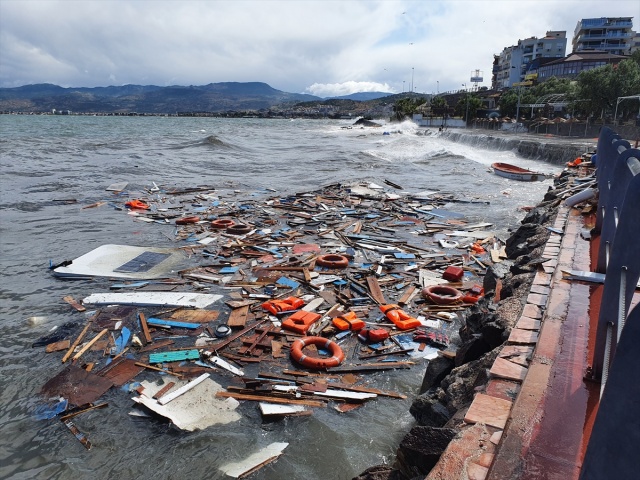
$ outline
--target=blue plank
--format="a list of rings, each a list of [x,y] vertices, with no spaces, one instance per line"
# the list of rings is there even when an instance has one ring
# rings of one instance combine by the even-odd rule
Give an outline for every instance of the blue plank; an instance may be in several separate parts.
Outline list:
[[[297,282],[286,277],[282,277],[276,281],[277,284],[287,286],[293,289],[298,288],[301,284]]]
[[[152,317],[147,319],[147,323],[153,325],[173,327],[179,328],[196,329],[200,327],[200,324],[193,323],[164,320]]]

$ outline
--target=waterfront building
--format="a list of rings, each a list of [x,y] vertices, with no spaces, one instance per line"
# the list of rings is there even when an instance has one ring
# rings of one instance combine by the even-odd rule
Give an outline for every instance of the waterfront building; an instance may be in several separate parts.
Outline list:
[[[565,31],[547,31],[545,36],[541,38],[533,37],[518,41],[517,45],[505,47],[501,53],[495,57],[492,72],[492,88],[501,89],[510,87],[515,83],[524,81],[525,77],[529,72],[529,68],[535,60],[546,58],[563,58],[566,53],[567,40]]]
[[[632,30],[633,26],[632,21],[633,17],[602,17],[600,18],[594,18],[582,19],[577,23],[572,41],[573,52],[576,53],[586,50],[599,50],[618,55],[630,55],[636,33]]]
[[[552,61],[538,67],[536,71],[538,82],[543,82],[552,77],[573,79],[577,77],[580,72],[603,66],[609,64],[615,65],[626,58],[625,56],[613,54],[605,51],[595,50],[588,51],[583,50],[578,52],[574,52],[564,58]]]

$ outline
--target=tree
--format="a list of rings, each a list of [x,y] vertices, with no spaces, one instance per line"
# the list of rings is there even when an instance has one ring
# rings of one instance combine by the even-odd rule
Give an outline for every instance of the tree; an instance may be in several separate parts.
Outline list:
[[[418,107],[426,102],[426,99],[422,97],[415,98],[405,97],[397,100],[393,107],[394,115],[397,120],[402,120],[408,116],[413,115],[416,111]]]
[[[640,64],[632,57],[622,61],[615,66],[607,65],[586,71],[581,72],[578,76],[576,98],[574,105],[576,110],[587,115],[604,118],[608,113],[613,115],[618,97],[635,95],[640,91]]]
[[[501,115],[504,116],[515,117],[518,110],[518,102],[521,107],[519,112],[520,116],[526,116],[529,110],[522,107],[522,105],[531,104],[535,103],[535,102],[538,97],[533,90],[526,87],[516,87],[502,94],[498,103]]]
[[[476,113],[478,109],[482,107],[482,100],[474,94],[463,96],[459,99],[455,107],[455,115],[463,118],[467,120],[476,118]]]

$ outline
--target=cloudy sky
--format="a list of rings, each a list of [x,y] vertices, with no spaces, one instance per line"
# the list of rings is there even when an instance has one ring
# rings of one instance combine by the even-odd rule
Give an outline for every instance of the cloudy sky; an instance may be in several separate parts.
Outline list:
[[[69,88],[132,84],[175,85],[202,85],[218,81],[265,82],[279,90],[324,96],[348,94],[357,91],[413,91],[430,93],[459,89],[477,68],[485,78],[483,85],[490,86],[493,55],[523,38],[544,36],[546,30],[567,30],[569,54],[573,32],[579,19],[608,16],[634,16],[634,29],[640,29],[640,0],[412,0],[297,0],[279,1],[227,0],[175,1],[153,0],[0,0],[0,87],[12,87],[36,83],[52,83]]]

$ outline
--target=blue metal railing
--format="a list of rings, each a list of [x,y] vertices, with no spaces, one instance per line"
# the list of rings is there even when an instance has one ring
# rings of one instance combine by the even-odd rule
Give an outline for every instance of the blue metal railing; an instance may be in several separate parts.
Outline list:
[[[581,480],[608,478],[637,478],[639,463],[635,449],[640,442],[640,409],[637,402],[640,397],[640,363],[637,352],[640,341],[640,305],[628,313],[640,274],[640,254],[637,250],[640,243],[640,150],[632,148],[609,128],[603,127],[599,139],[597,153],[597,180],[599,192],[599,203],[595,230],[600,232],[600,244],[598,258],[598,271],[606,274],[598,320],[591,376],[601,382],[601,400],[580,475]]]

